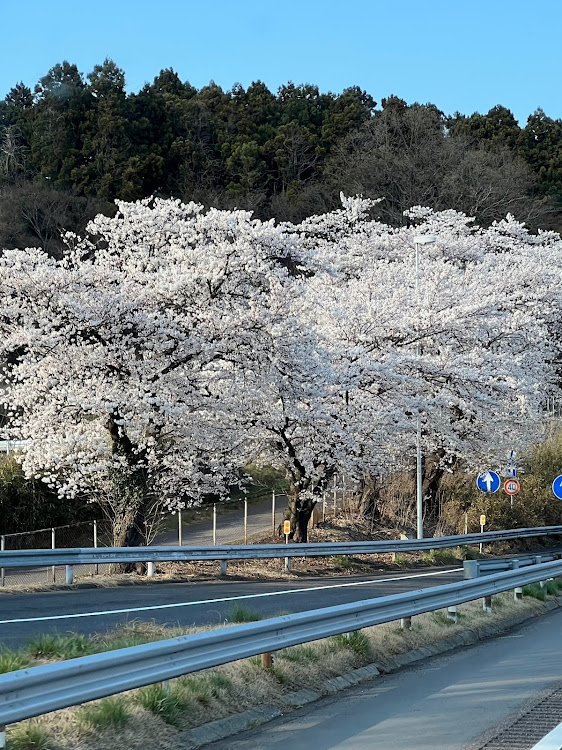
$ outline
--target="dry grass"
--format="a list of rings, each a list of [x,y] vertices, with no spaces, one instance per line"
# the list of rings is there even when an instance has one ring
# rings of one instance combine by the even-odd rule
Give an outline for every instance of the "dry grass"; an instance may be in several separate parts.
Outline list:
[[[124,726],[103,729],[89,725],[85,719],[92,706],[100,706],[102,701],[53,713],[39,719],[39,726],[51,739],[55,750],[112,750],[116,745],[134,750],[151,746],[172,750],[179,750],[182,746],[182,732],[188,728],[263,704],[278,706],[284,712],[288,711],[281,694],[304,688],[318,689],[323,680],[342,674],[370,662],[383,662],[396,655],[438,642],[458,632],[508,620],[516,613],[536,614],[544,610],[544,603],[528,597],[521,602],[514,602],[512,592],[507,592],[494,597],[493,613],[484,613],[480,601],[465,604],[458,607],[459,619],[457,624],[448,623],[442,612],[428,613],[414,617],[412,631],[401,631],[398,621],[364,629],[358,638],[333,638],[278,651],[273,669],[261,667],[261,657],[254,657],[170,681],[168,703],[160,706],[157,700],[167,692],[156,690],[143,696],[140,690],[125,693],[117,697],[129,719]],[[136,622],[117,628],[109,634],[92,638],[92,650],[99,651],[178,635],[203,629],[168,628],[151,623]],[[9,738],[23,731],[29,722],[21,722],[19,729],[9,728]],[[36,658],[33,663],[46,662],[45,658]]]

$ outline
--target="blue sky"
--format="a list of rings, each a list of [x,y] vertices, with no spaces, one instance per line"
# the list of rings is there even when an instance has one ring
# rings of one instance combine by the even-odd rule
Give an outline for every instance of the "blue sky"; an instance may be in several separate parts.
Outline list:
[[[354,84],[366,89],[377,101],[393,93],[409,102],[434,103],[447,114],[485,112],[498,103],[510,108],[522,125],[539,106],[552,118],[562,118],[560,32],[562,21],[561,0],[371,0],[280,0],[272,2],[253,0],[95,0],[92,4],[75,0],[0,0],[2,33],[0,48],[0,99],[20,80],[32,87],[53,65],[66,59],[76,64],[85,75],[108,56],[125,71],[128,91],[137,91],[163,68],[173,67],[182,78],[198,88],[213,80],[227,90],[236,82],[246,86],[259,78],[274,91],[287,81],[316,83],[322,91],[338,92]]]

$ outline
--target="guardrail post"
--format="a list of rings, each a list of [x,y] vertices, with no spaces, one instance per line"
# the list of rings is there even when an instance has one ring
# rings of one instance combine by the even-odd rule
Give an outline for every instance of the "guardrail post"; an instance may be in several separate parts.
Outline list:
[[[147,577],[154,577],[155,573],[155,563],[154,561],[150,561],[148,562],[147,563]]]
[[[0,725],[0,750],[5,750],[6,746],[6,726],[4,725]]]
[[[456,605],[452,605],[447,607],[447,618],[454,623],[456,623],[458,618],[457,615],[457,610]]]
[[[223,576],[227,576],[227,560],[221,560],[221,564],[220,575]]]
[[[535,555],[534,558],[534,564],[540,565],[542,562],[542,556],[540,555]],[[542,589],[546,584],[546,580],[541,580],[539,583]]]
[[[72,565],[66,565],[65,568],[65,575],[66,585],[70,585],[74,583],[74,566]]]
[[[0,572],[1,582],[1,586],[4,587],[5,585],[5,569],[1,568]],[[5,537],[3,534],[0,539],[0,551],[3,552],[5,551]]]
[[[285,571],[291,571],[291,558],[289,557],[285,557],[284,559],[284,563]]]
[[[404,617],[400,619],[400,626],[401,630],[406,630],[411,631],[412,627],[412,618],[410,617]]]
[[[483,599],[483,610],[487,612],[491,612],[492,610],[492,596],[485,596]]]
[[[261,663],[262,667],[267,668],[272,668],[274,664],[274,656],[272,652],[266,652],[261,655]]]
[[[523,587],[515,587],[514,592],[514,600],[519,601],[523,599]],[[511,569],[517,569],[520,567],[520,563],[518,559],[513,559],[511,562]]]

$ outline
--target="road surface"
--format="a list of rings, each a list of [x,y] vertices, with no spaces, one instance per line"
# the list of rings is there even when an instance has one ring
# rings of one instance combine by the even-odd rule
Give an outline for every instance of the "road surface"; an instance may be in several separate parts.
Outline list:
[[[367,750],[475,750],[483,747],[487,738],[497,732],[490,730],[503,722],[513,723],[516,717],[539,692],[560,682],[562,678],[562,650],[560,646],[562,611],[557,610],[504,636],[425,661],[417,666],[378,678],[367,684],[338,694],[232,739],[204,746],[206,750]]]
[[[133,620],[154,620],[159,623],[184,626],[214,624],[219,625],[230,619],[234,606],[240,605],[270,617],[280,613],[292,613],[448,583],[462,579],[462,569],[443,568],[416,572],[394,572],[372,576],[349,576],[337,578],[296,579],[291,581],[247,581],[180,583],[157,583],[122,587],[40,592],[0,596],[0,646],[19,647],[36,634],[71,632],[85,634],[104,632],[118,624]],[[60,615],[72,615],[65,620]]]

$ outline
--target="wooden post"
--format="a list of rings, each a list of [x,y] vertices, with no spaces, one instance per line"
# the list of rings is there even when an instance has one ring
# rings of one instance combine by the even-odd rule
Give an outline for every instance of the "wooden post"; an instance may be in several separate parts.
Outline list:
[[[261,655],[261,661],[262,667],[267,668],[272,668],[273,666],[273,656],[272,652],[266,652]]]

